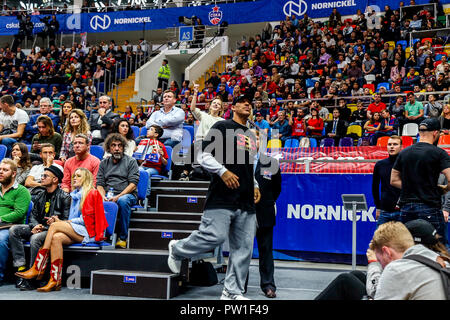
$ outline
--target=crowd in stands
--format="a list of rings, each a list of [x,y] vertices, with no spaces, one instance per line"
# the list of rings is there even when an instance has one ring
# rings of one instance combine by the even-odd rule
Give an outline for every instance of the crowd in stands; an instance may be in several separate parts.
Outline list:
[[[447,61],[446,37],[415,38],[409,48],[409,35],[411,31],[440,27],[440,22],[429,12],[420,9],[412,19],[402,19],[399,9],[392,9],[386,4],[384,14],[380,15],[357,12],[355,16],[343,19],[336,8],[326,22],[317,22],[307,16],[299,17],[293,15],[272,28],[269,24],[261,34],[240,43],[235,53],[229,57],[225,72],[219,74],[214,70],[204,84],[204,90],[198,93],[196,97],[199,108],[208,109],[212,100],[219,96],[225,104],[224,118],[231,118],[230,106],[242,94],[250,96],[254,102],[254,120],[257,126],[267,130],[270,138],[271,130],[278,129],[280,134],[273,138],[281,139],[283,143],[289,138],[313,137],[320,141],[327,137],[333,138],[336,146],[341,138],[345,136],[350,125],[359,125],[368,144],[375,145],[381,135],[402,134],[403,126],[408,123],[418,123],[426,117],[438,117],[444,122],[444,110],[450,99],[449,86],[449,65]],[[180,106],[186,111],[186,124],[196,120],[188,110],[192,99],[192,84],[185,80],[180,87],[176,81],[171,81],[169,89],[176,94]],[[157,108],[162,98],[163,91],[159,88],[150,103]],[[446,120],[443,129],[450,129]]]

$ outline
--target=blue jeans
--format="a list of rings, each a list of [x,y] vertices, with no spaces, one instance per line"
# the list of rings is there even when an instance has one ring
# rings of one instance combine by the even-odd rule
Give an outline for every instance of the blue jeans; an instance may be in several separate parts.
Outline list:
[[[0,281],[2,281],[4,277],[4,272],[8,258],[9,254],[9,230],[7,229],[2,229],[4,230],[0,230]]]
[[[149,181],[146,196],[148,197],[150,195],[151,191],[151,176],[154,175],[159,175],[159,171],[154,168],[146,168],[145,170],[149,175]]]
[[[435,228],[438,234],[442,237],[441,242],[446,245],[447,241],[447,234],[445,230],[447,227],[447,223],[445,222],[442,210],[439,208],[431,207],[423,203],[407,203],[402,206],[401,211],[401,222],[405,223],[412,220],[421,219],[425,220],[432,224]]]
[[[401,221],[401,212],[399,211],[393,212],[389,212],[384,210],[380,210],[380,214],[377,221],[376,227],[377,229],[380,225],[390,221]]]
[[[127,195],[122,196],[117,200],[117,204],[119,208],[118,212],[119,214],[119,218],[118,220],[120,229],[118,235],[119,233],[119,238],[122,240],[126,240],[128,237],[128,230],[131,212],[131,207],[137,203],[137,199],[134,195],[130,194],[125,194]]]
[[[1,140],[1,144],[5,145],[7,149],[7,151],[5,157],[10,157],[12,149],[13,144],[17,142],[17,140],[13,138],[4,138]]]

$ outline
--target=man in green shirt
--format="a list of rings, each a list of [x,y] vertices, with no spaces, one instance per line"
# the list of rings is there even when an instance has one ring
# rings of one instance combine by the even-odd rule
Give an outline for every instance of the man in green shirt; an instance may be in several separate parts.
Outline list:
[[[421,121],[424,120],[424,108],[422,103],[418,101],[416,101],[414,93],[410,92],[407,96],[408,101],[405,106],[405,113],[406,123],[415,123],[420,124]]]
[[[21,224],[25,223],[27,213],[31,200],[31,196],[28,190],[23,186],[15,182],[15,178],[17,173],[17,167],[14,161],[6,158],[0,162],[0,183],[1,187],[0,198],[0,227],[9,224]],[[0,228],[0,285],[3,284],[4,271],[9,254],[9,232],[8,228]]]

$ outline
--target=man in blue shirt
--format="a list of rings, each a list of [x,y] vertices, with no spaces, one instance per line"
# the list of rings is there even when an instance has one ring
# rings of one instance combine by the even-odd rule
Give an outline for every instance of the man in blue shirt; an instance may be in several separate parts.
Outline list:
[[[288,121],[286,119],[286,114],[284,110],[278,112],[278,117],[275,121],[272,127],[273,130],[278,130],[278,132],[274,132],[274,133],[271,138],[274,139],[281,139],[283,146],[285,142],[290,136],[291,134],[291,128]]]
[[[266,135],[269,135],[270,130],[270,126],[268,122],[265,120],[264,119],[262,114],[260,113],[262,112],[257,112],[255,116],[256,120],[255,123],[258,128],[266,133]]]

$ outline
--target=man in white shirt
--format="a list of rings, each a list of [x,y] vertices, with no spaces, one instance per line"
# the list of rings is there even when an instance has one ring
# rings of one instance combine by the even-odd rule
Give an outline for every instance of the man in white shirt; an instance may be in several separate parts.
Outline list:
[[[178,144],[182,140],[183,132],[183,125],[185,118],[185,113],[181,108],[175,107],[176,99],[175,93],[169,90],[165,90],[163,97],[163,107],[159,110],[152,113],[146,124],[147,130],[153,125],[158,125],[164,129],[164,132],[160,140],[164,145],[173,147]]]
[[[0,114],[0,143],[6,146],[7,150],[6,157],[10,156],[12,148],[12,145],[22,138],[24,134],[25,128],[29,120],[29,116],[24,110],[16,108],[15,104],[14,99],[11,95],[5,95],[0,98],[0,104],[2,111]]]

